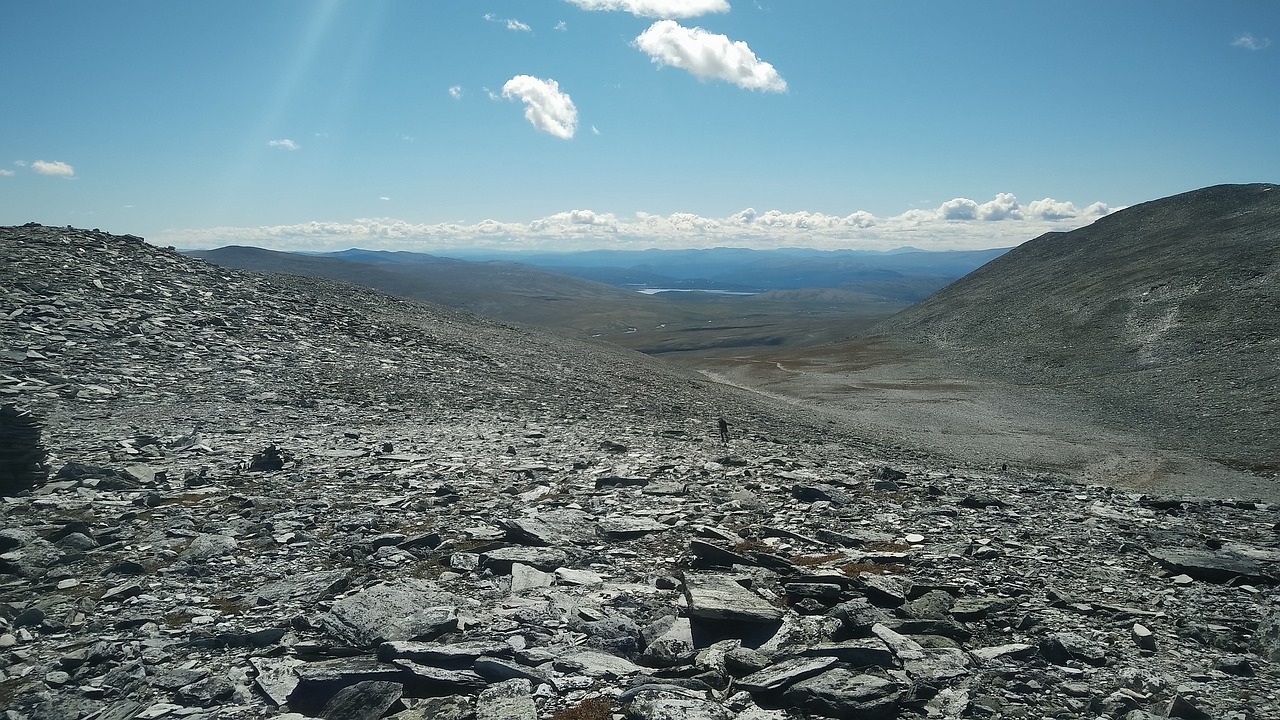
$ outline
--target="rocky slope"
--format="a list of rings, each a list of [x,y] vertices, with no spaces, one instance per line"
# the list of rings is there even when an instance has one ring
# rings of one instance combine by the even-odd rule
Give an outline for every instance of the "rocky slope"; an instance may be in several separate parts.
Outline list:
[[[1280,396],[1280,242],[1280,190],[1273,184],[1216,186],[1134,206],[1070,233],[1050,233],[1018,247],[922,302],[877,326],[869,334],[925,343],[944,350],[947,356],[993,377],[1063,390],[1063,394],[1082,397],[1095,415],[1117,427],[1141,431],[1174,448],[1186,448],[1234,467],[1273,474],[1280,470],[1279,416]]]
[[[1066,478],[973,470],[888,454],[830,430],[817,413],[801,415],[667,369],[656,361],[321,280],[250,274],[213,267],[123,235],[27,225],[0,229],[0,395],[41,417],[51,479],[0,502],[0,704],[11,718],[424,718],[500,720],[686,719],[751,720],[822,717],[1273,717],[1280,713],[1277,510],[1245,499],[1153,497],[1073,484]],[[733,424],[727,448],[710,437],[721,413]]]

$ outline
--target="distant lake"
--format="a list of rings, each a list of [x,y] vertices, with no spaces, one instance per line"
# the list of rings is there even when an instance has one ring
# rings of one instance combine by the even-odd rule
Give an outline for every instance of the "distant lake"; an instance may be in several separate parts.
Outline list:
[[[687,288],[643,288],[638,290],[639,293],[650,295],[665,292],[699,292],[730,295],[741,295],[746,296],[758,294],[754,292],[730,291],[709,289]]]

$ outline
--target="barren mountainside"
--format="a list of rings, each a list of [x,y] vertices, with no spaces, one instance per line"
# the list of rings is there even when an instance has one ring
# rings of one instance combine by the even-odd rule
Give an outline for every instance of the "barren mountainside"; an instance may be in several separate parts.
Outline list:
[[[958,466],[867,444],[827,423],[819,409],[780,405],[667,367],[657,360],[326,280],[233,271],[105,232],[30,225],[0,228],[0,707],[8,720],[307,720],[808,720],[812,718],[1259,718],[1280,716],[1280,615],[1278,507],[1254,500],[1126,493],[1057,476]]]
[[[877,325],[868,333],[930,344],[979,371],[1028,384],[1053,386],[1086,397],[1103,420],[1146,432],[1174,446],[1189,447],[1237,467],[1273,473],[1280,465],[1280,190],[1268,184],[1215,186],[1130,207],[1073,232],[1045,234],[994,260],[921,303]]]

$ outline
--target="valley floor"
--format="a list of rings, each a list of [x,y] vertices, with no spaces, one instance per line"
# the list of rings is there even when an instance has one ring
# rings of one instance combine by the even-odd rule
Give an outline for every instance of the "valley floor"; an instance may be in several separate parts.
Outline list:
[[[801,405],[828,416],[828,421],[856,435],[968,466],[994,468],[1005,465],[1020,472],[1055,472],[1089,483],[1099,483],[1139,491],[1280,501],[1280,484],[1270,479],[1235,470],[1129,431],[1101,425],[1077,397],[1050,388],[1009,384],[978,378],[919,348],[898,346],[877,337],[818,347],[766,349],[684,353],[673,359],[717,381]]]

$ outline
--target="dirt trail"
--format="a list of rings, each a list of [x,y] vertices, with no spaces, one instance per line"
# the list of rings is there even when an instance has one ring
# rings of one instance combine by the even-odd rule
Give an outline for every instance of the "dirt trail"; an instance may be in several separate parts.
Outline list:
[[[1087,416],[1078,396],[1060,388],[1017,386],[976,379],[924,352],[870,339],[806,349],[786,349],[735,356],[702,354],[683,359],[711,379],[802,406],[828,416],[828,421],[879,443],[930,454],[962,465],[995,468],[1007,463],[1012,470],[1060,473],[1087,483],[1099,483],[1137,492],[1247,498],[1280,503],[1280,484],[1166,447],[1148,437],[1102,426]]]

